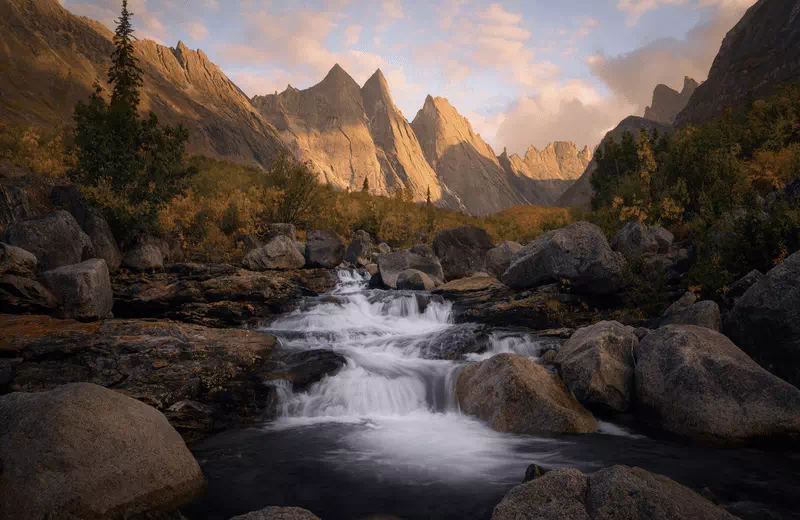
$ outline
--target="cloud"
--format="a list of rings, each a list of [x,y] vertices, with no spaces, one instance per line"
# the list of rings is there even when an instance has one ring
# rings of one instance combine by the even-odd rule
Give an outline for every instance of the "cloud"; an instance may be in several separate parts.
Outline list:
[[[200,22],[196,21],[193,21],[184,23],[184,27],[187,32],[192,40],[193,41],[198,42],[204,40],[208,34],[208,30],[204,24]]]
[[[575,142],[578,147],[586,145],[592,147],[600,141],[605,133],[630,114],[633,107],[613,96],[604,96],[591,84],[578,80],[569,80],[561,83],[555,82],[533,95],[525,95],[519,98],[505,113],[494,140],[498,148],[507,147],[510,153],[522,153],[532,144],[540,149],[555,140],[566,140]]]
[[[617,8],[627,14],[627,21],[628,25],[635,25],[644,13],[658,8],[664,5],[689,5],[695,8],[708,7],[716,7],[721,11],[732,10],[741,11],[753,5],[756,0],[617,0]]]
[[[677,90],[681,89],[685,75],[700,81],[705,80],[714,58],[718,52],[723,38],[727,32],[740,19],[745,7],[739,6],[738,8],[720,9],[710,21],[698,25],[689,30],[682,39],[670,38],[658,39],[628,53],[615,56],[607,56],[600,53],[586,60],[592,74],[603,82],[616,94],[637,107],[637,113],[641,113],[645,107],[650,103],[653,89],[660,82]]]
[[[161,13],[155,13],[147,9],[147,0],[129,0],[129,9],[133,14],[132,22],[136,32],[136,37],[140,39],[151,39],[162,45],[170,38],[167,27],[161,20]],[[71,12],[77,15],[91,18],[101,22],[113,31],[116,27],[116,21],[120,13],[119,3],[111,0],[100,0],[96,2],[75,2],[63,0],[62,5]]]
[[[478,17],[492,24],[497,25],[505,26],[518,24],[522,20],[522,16],[516,13],[512,13],[504,9],[501,4],[493,3],[486,9],[478,13]]]
[[[361,25],[354,24],[348,26],[344,31],[344,45],[350,47],[355,45],[359,42],[361,35],[363,29]]]

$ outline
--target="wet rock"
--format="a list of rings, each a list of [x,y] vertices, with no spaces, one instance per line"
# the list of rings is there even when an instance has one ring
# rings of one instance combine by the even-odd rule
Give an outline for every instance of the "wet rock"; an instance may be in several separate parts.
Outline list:
[[[303,391],[326,376],[334,374],[346,365],[347,361],[345,357],[331,350],[321,349],[316,349],[289,353],[277,358],[282,365],[265,377],[270,380],[280,379],[291,382],[294,391]]]
[[[546,520],[553,519],[574,520],[682,520],[686,519],[709,520],[733,520],[737,518],[693,491],[666,477],[648,472],[642,469],[623,466],[613,466],[587,476],[575,469],[562,469],[551,471],[540,477],[517,486],[511,490],[493,512],[492,520]]]
[[[654,235],[649,232],[647,226],[637,221],[630,221],[609,242],[612,249],[629,257],[643,256],[657,253],[659,249],[659,244]]]
[[[670,252],[674,239],[674,235],[663,227],[659,226],[650,226],[647,231],[655,240],[658,246],[658,253],[662,254],[666,254]]]
[[[457,397],[463,412],[484,419],[495,431],[533,434],[538,433],[589,433],[595,431],[597,426],[595,419],[571,395],[558,378],[533,360],[510,354],[499,354],[483,362],[465,367],[458,376],[456,388]]]
[[[444,278],[443,269],[437,257],[434,256],[430,257],[418,255],[408,250],[403,250],[392,253],[380,255],[377,262],[379,269],[382,283],[387,287],[397,289],[397,280],[401,273],[409,269],[413,269],[425,273],[433,283],[438,285],[442,283]]]
[[[93,259],[81,263],[62,267],[41,273],[41,278],[50,291],[57,299],[60,305],[58,313],[60,317],[84,320],[103,319],[111,313],[114,304],[108,269],[104,259]]]
[[[397,289],[404,290],[429,291],[435,288],[434,282],[424,273],[418,270],[412,269],[407,269],[399,274],[396,284],[397,285]]]
[[[528,482],[536,479],[543,476],[550,471],[536,464],[530,464],[526,470],[525,476],[523,482]]]
[[[85,200],[77,187],[73,185],[68,186],[54,186],[50,195],[51,202],[58,207],[62,208],[72,214],[84,232],[88,235],[91,240],[95,256],[106,261],[109,271],[114,272],[121,266],[122,256],[109,224],[99,211],[91,207]]]
[[[50,291],[37,281],[15,275],[8,274],[0,276],[0,312],[15,314],[47,314],[53,312],[58,306],[58,301]]]
[[[719,332],[721,328],[721,315],[719,305],[715,302],[708,300],[696,302],[696,296],[690,292],[686,292],[684,296],[669,307],[662,316],[660,322],[660,326],[675,324],[694,325],[708,328]]]
[[[339,236],[333,231],[329,230],[318,230],[310,232],[307,236],[305,257],[306,255],[307,266],[331,269],[338,267],[342,262],[345,254],[345,247],[343,242]]]
[[[151,271],[163,269],[164,264],[164,256],[161,242],[158,238],[147,236],[139,236],[129,248],[124,257],[122,262],[122,266],[134,271]]]
[[[269,507],[262,510],[248,513],[231,518],[230,520],[320,520],[317,516],[307,510],[294,507]]]
[[[305,264],[305,258],[300,253],[291,239],[282,235],[278,235],[270,240],[265,246],[253,250],[244,257],[242,264],[245,268],[254,271],[279,270],[289,270],[302,268]]]
[[[562,377],[566,385],[580,403],[589,408],[604,411],[624,412],[630,408],[634,397],[634,373],[633,352],[639,342],[632,327],[627,327],[615,321],[603,321],[591,326],[579,329],[573,335],[560,349],[555,362],[560,365]]]
[[[114,278],[115,316],[125,318],[166,318],[213,327],[239,326],[294,310],[305,296],[313,296],[330,290],[337,284],[337,277],[333,271],[322,269],[307,269],[292,271],[269,271],[258,273],[224,264],[173,264],[164,272],[141,274],[119,274]]]
[[[449,281],[467,277],[484,270],[484,260],[488,251],[494,247],[490,236],[484,229],[474,226],[463,226],[458,228],[441,231],[437,233],[433,243],[433,250],[441,262],[445,280]]]
[[[514,255],[522,249],[522,245],[516,242],[510,241],[505,241],[487,252],[484,263],[487,272],[495,277],[500,278],[510,265]]]
[[[348,263],[361,267],[363,267],[370,263],[371,258],[374,247],[371,237],[366,231],[358,230],[353,239],[347,248],[344,259]]]
[[[120,391],[162,411],[182,434],[191,439],[228,427],[260,421],[270,410],[273,389],[264,384],[264,375],[273,368],[270,360],[277,341],[272,335],[237,329],[214,329],[168,321],[140,320],[110,320],[88,323],[37,316],[18,316],[0,315],[0,326],[10,351],[23,360],[15,368],[13,378],[8,385],[10,391],[37,392],[52,389],[66,383],[89,382]],[[191,401],[200,405],[188,405],[182,401]]]
[[[0,512],[4,518],[95,518],[122,519],[173,508],[188,502],[203,490],[205,483],[200,468],[181,438],[164,416],[155,409],[122,394],[90,384],[69,384],[47,392],[10,394],[0,398],[0,457],[3,466],[0,475]]]
[[[486,351],[489,344],[491,329],[483,325],[471,324],[462,324],[428,336],[420,347],[421,356],[426,359],[448,360],[452,361],[465,360],[469,354],[480,354]]]
[[[652,425],[672,433],[711,442],[729,443],[753,439],[796,434],[800,432],[800,390],[764,370],[725,336],[707,328],[688,325],[669,325],[652,332],[641,341],[634,354],[637,409],[637,414]]]
[[[21,248],[2,243],[0,243],[0,275],[7,274],[28,277],[33,277],[38,270],[38,262],[35,255]]]
[[[622,288],[623,256],[612,251],[600,229],[596,226],[587,222],[579,222],[568,227],[549,232],[525,247],[515,255],[509,268],[502,276],[502,281],[511,288],[520,289],[539,286],[554,282],[568,281],[573,291],[604,295],[617,292]]]
[[[83,231],[73,216],[66,211],[60,210],[46,216],[12,223],[7,226],[5,233],[5,242],[9,244],[26,250],[35,255],[42,270],[48,270],[67,265],[76,264],[94,257],[94,252],[91,240]]]
[[[762,366],[795,385],[800,385],[800,252],[796,252],[754,284],[738,300],[726,317],[724,331],[732,340]]]

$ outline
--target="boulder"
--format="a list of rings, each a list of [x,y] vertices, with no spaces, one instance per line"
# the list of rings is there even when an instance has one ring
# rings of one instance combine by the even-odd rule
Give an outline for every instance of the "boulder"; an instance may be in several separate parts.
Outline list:
[[[329,230],[318,230],[312,232],[307,235],[305,256],[307,265],[311,267],[318,267],[330,269],[338,267],[343,262],[345,251],[345,247],[343,242],[339,236],[333,231]]]
[[[402,272],[401,272],[397,279],[397,289],[404,290],[429,291],[435,288],[434,282],[423,272],[413,269],[408,269]]]
[[[388,254],[392,252],[392,248],[387,244],[385,243],[382,243],[378,244],[377,249],[380,254]]]
[[[268,507],[258,511],[248,513],[231,518],[230,520],[320,520],[317,516],[305,509],[293,507]]]
[[[37,258],[41,269],[48,270],[67,265],[75,264],[94,257],[94,252],[91,240],[83,231],[73,216],[68,211],[60,210],[46,216],[23,221],[14,222],[8,225],[5,232],[5,242],[11,245],[19,247],[33,253]]]
[[[296,230],[294,225],[286,223],[273,223],[268,226],[264,237],[267,241],[278,236],[284,236],[295,242],[296,238]]]
[[[546,433],[590,433],[596,431],[597,425],[592,415],[577,402],[557,377],[535,361],[521,356],[510,354],[499,354],[483,362],[465,367],[457,378],[456,393],[462,412],[484,419],[496,431],[527,434]]]
[[[325,349],[312,349],[292,352],[278,359],[282,366],[270,373],[269,378],[273,380],[278,379],[291,382],[294,391],[303,391],[326,376],[334,374],[347,364],[347,359],[339,353]]]
[[[60,305],[59,315],[64,318],[83,320],[103,319],[111,313],[114,302],[109,273],[104,259],[93,259],[81,263],[62,267],[41,273],[41,278],[43,282],[56,297]]]
[[[484,262],[486,271],[494,277],[500,278],[510,265],[514,255],[522,249],[522,245],[516,242],[510,241],[505,241],[487,252]]]
[[[800,385],[800,252],[795,252],[754,284],[741,296],[726,317],[724,331],[734,342],[762,366],[796,386]]]
[[[578,329],[559,350],[554,361],[560,365],[562,377],[566,385],[580,403],[589,408],[604,411],[624,412],[630,408],[634,398],[634,373],[633,352],[639,341],[632,327],[627,327],[615,321],[603,321],[591,326]]]
[[[467,277],[484,270],[484,260],[488,251],[494,247],[490,236],[483,228],[468,225],[453,229],[441,231],[437,233],[433,242],[433,250],[442,264],[445,280],[449,281]]]
[[[297,249],[293,240],[283,235],[278,235],[271,239],[265,246],[253,250],[244,257],[242,264],[244,267],[252,271],[261,271],[281,269],[286,270],[302,268],[305,264],[305,259],[301,253]]]
[[[723,443],[800,433],[800,390],[764,370],[725,336],[707,328],[688,325],[668,325],[650,333],[639,344],[635,351],[636,411],[646,422],[671,433],[706,441]]]
[[[48,314],[58,308],[58,301],[50,291],[37,281],[15,275],[5,274],[0,277],[0,312],[15,314],[23,313],[42,314]]]
[[[623,285],[624,258],[622,254],[612,251],[602,231],[596,226],[587,222],[578,222],[567,227],[549,232],[525,247],[514,256],[511,264],[502,277],[502,282],[514,289],[522,289],[567,280],[574,291],[604,295],[618,292]]]
[[[239,234],[234,237],[234,247],[240,248],[245,255],[256,249],[258,249],[264,246],[264,242],[257,237],[253,235],[245,234]]]
[[[189,501],[204,489],[204,478],[199,466],[179,435],[159,411],[123,394],[91,384],[81,383],[61,386],[52,391],[35,393],[15,393],[0,397],[0,457],[3,467],[0,473],[0,518],[90,518],[119,519],[131,518],[150,512],[172,510]]]
[[[657,253],[659,249],[659,244],[654,235],[649,232],[647,226],[637,221],[630,221],[610,241],[610,245],[613,250],[621,253],[628,257],[642,256]]]
[[[694,325],[708,328],[719,332],[721,328],[721,312],[718,304],[710,300],[696,302],[696,296],[690,292],[686,292],[684,296],[669,307],[662,316],[660,322],[660,326],[675,324]]]
[[[658,253],[663,254],[669,254],[674,240],[674,235],[663,227],[659,226],[650,226],[647,230],[648,234],[654,238],[658,246]]]
[[[379,273],[379,269],[378,265],[374,263],[369,263],[365,268],[367,272],[372,277],[376,277]]]
[[[353,239],[347,248],[344,259],[348,263],[355,265],[359,267],[363,267],[370,263],[372,253],[374,248],[371,237],[367,232],[360,230],[355,235]]]
[[[379,255],[377,262],[379,269],[382,283],[387,287],[396,289],[399,275],[404,271],[412,269],[425,273],[435,285],[439,285],[443,283],[444,276],[442,266],[439,260],[436,256],[423,256],[413,253],[408,250],[403,250],[392,253]]]
[[[0,185],[0,228],[10,223],[32,217],[34,214],[31,209],[27,193],[23,187],[14,186]]]
[[[53,204],[69,212],[75,219],[91,240],[95,256],[104,259],[110,271],[115,271],[121,266],[122,256],[111,229],[106,220],[99,211],[91,207],[83,197],[79,189],[73,185],[66,186],[54,186],[51,192],[50,199]]]
[[[157,238],[146,236],[139,236],[133,243],[126,253],[122,262],[122,266],[134,271],[151,271],[163,269],[165,259],[161,242]]]
[[[38,262],[35,255],[21,248],[2,243],[0,243],[0,275],[9,274],[27,277],[33,277],[38,269]]]
[[[746,293],[748,289],[760,281],[764,278],[764,274],[757,270],[753,270],[732,284],[725,293],[725,297],[728,302],[733,305],[740,298]]]
[[[587,476],[576,469],[562,469],[550,471],[539,477],[523,483],[510,490],[493,512],[492,520],[684,520],[736,520],[734,516],[693,491],[664,476],[654,474],[642,469],[623,466],[613,466]]]

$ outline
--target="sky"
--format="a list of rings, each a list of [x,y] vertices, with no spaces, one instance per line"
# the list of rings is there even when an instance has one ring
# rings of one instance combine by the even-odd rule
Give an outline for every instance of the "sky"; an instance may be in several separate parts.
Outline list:
[[[411,122],[428,94],[447,98],[499,154],[506,147],[510,153],[523,153],[532,144],[540,149],[553,140],[567,140],[594,147],[608,130],[630,114],[642,115],[656,84],[664,83],[680,91],[685,76],[704,81],[724,36],[756,0],[516,0],[496,1],[464,0],[297,0],[290,2],[266,0],[128,0],[138,37],[174,47],[180,39],[191,48],[200,48],[249,96],[283,91],[289,85],[303,89],[318,83],[337,62],[361,85],[380,67],[388,81],[394,102]],[[122,0],[59,0],[71,12],[96,19],[113,28]]]

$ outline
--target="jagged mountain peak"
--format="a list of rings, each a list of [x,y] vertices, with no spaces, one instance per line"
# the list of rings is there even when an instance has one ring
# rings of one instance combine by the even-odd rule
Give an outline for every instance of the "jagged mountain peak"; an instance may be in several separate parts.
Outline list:
[[[330,70],[322,81],[317,86],[339,86],[351,88],[354,86],[360,88],[354,79],[337,63]]]
[[[362,88],[362,92],[365,98],[365,102],[380,100],[384,102],[391,103],[390,89],[387,81],[384,75],[380,69],[377,69],[375,73],[369,78]]]
[[[689,100],[694,92],[698,87],[698,83],[693,79],[688,76],[684,78],[683,89],[679,92],[672,88],[664,84],[658,84],[654,89],[651,106],[646,107],[644,115],[645,118],[666,125],[671,125],[679,113],[688,104]]]

